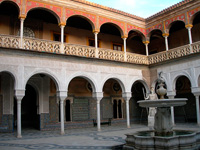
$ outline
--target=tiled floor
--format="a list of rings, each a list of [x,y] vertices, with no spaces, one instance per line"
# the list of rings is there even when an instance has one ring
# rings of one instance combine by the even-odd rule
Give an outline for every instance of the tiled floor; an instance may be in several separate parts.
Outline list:
[[[126,138],[125,134],[141,130],[148,130],[147,125],[140,125],[136,124],[138,125],[134,125],[129,129],[126,128],[126,125],[114,126],[103,126],[100,132],[96,131],[96,128],[92,128],[76,129],[65,130],[65,135],[60,135],[60,131],[42,131],[26,129],[22,130],[22,138],[16,138],[16,132],[12,133],[0,133],[0,150],[31,150],[29,149],[36,150],[63,150],[61,149],[70,150],[78,150],[82,149],[91,150],[101,150],[122,149],[122,146],[125,142],[125,138]],[[200,130],[198,126],[194,124],[178,125],[174,128],[183,128],[187,130],[191,129],[196,130]]]

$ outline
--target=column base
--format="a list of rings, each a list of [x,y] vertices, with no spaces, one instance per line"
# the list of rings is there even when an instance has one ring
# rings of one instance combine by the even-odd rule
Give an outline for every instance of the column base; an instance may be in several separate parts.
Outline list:
[[[17,138],[22,138],[22,136],[21,135],[17,135]]]
[[[97,131],[101,131],[101,129],[97,129]]]
[[[131,126],[127,126],[127,128],[131,128]]]
[[[64,130],[63,133],[61,130],[61,135],[64,135],[65,134]]]

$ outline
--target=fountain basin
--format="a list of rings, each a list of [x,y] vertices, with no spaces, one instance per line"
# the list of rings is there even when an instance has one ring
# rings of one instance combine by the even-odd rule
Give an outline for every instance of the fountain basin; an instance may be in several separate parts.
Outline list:
[[[172,107],[177,106],[182,106],[186,104],[187,99],[185,98],[176,98],[174,99],[167,99],[151,100],[146,100],[138,101],[139,105],[142,107],[169,107],[174,106]]]
[[[127,138],[126,139],[126,145],[124,145],[123,149],[126,150],[158,150],[162,149],[169,150],[194,150],[199,149],[200,136],[200,132],[189,131],[179,130],[175,130],[174,132],[173,130],[173,135],[169,136],[156,136],[154,131],[142,131],[131,134],[126,134]]]

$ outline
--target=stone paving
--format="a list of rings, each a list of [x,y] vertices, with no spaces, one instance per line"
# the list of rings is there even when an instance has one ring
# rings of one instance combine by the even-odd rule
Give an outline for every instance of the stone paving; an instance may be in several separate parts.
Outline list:
[[[78,150],[82,149],[89,150],[118,150],[122,149],[123,144],[125,144],[125,138],[126,138],[125,134],[141,130],[148,130],[147,125],[132,124],[131,128],[129,129],[126,128],[126,125],[121,125],[103,126],[100,132],[96,131],[96,128],[89,128],[75,129],[65,130],[65,135],[60,135],[60,131],[42,131],[27,129],[22,130],[22,138],[16,138],[16,132],[12,133],[0,133],[0,150],[57,150],[63,150],[61,149],[70,150]],[[182,124],[177,126],[174,128],[179,128],[189,130],[200,130],[200,127],[194,124]]]

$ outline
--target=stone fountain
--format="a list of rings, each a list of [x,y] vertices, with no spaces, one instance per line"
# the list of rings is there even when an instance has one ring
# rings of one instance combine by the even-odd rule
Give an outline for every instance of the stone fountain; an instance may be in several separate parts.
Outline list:
[[[125,150],[180,150],[195,150],[200,149],[200,132],[189,131],[183,130],[173,130],[173,126],[171,116],[171,106],[175,107],[176,106],[182,106],[186,104],[187,99],[185,98],[165,99],[164,96],[165,95],[167,91],[165,87],[164,88],[165,83],[161,75],[161,73],[159,73],[158,84],[157,92],[161,99],[157,99],[157,95],[153,92],[150,93],[147,101],[145,97],[145,100],[137,101],[141,107],[149,108],[149,111],[151,111],[155,112],[153,118],[154,130],[143,131],[139,131],[135,133],[127,134],[126,143],[123,148]]]

